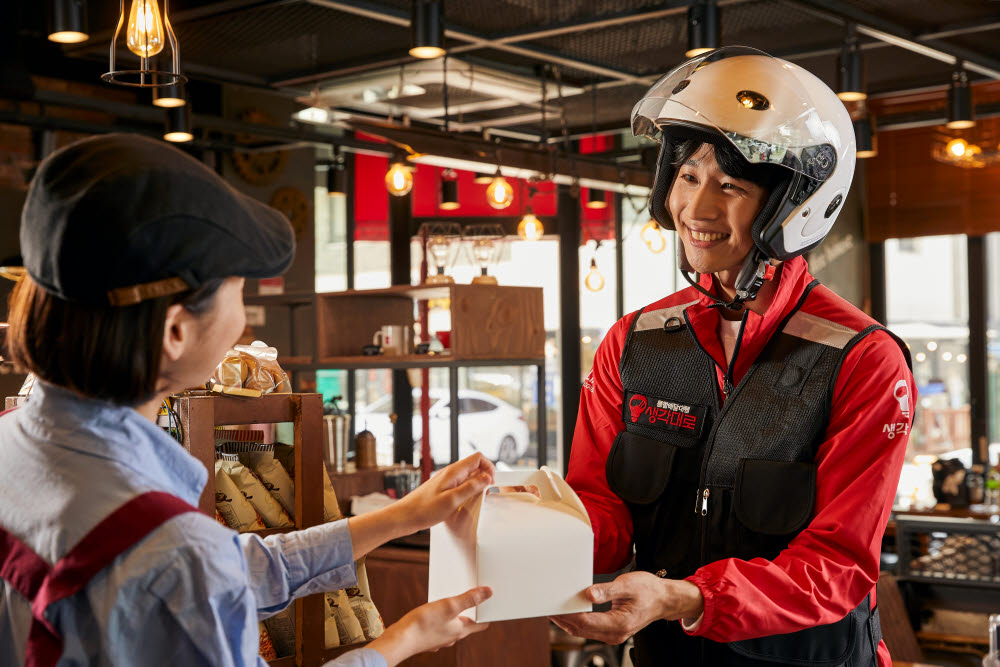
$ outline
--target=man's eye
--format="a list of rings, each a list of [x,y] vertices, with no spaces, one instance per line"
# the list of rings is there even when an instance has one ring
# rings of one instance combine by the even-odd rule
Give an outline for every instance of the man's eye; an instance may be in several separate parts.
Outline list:
[[[681,174],[680,178],[685,181],[691,183],[697,182],[694,176],[690,174]]]

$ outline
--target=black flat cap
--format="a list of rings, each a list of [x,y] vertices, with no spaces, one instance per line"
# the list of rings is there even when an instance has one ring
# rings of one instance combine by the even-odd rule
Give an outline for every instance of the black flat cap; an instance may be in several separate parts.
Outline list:
[[[279,275],[289,267],[295,252],[294,232],[283,214],[235,190],[211,169],[185,153],[158,140],[131,134],[111,134],[81,140],[56,152],[42,162],[32,180],[22,214],[20,240],[25,267],[31,278],[49,292],[70,302],[98,305],[128,305],[149,298],[198,288],[209,280],[234,276],[261,278]]]

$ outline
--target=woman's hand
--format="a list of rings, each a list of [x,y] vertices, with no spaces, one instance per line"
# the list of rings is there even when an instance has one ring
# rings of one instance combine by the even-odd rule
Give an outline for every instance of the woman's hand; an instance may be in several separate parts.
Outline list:
[[[650,573],[637,571],[624,574],[609,583],[594,585],[585,590],[585,596],[594,603],[612,602],[612,607],[609,611],[572,614],[550,617],[554,623],[571,634],[601,641],[613,645],[620,644],[655,620],[697,619],[701,614],[704,606],[704,599],[699,589],[688,581],[661,579]]]
[[[481,492],[493,481],[494,469],[492,463],[481,454],[477,453],[442,469],[429,480],[398,501],[378,510],[348,519],[352,541],[353,559],[356,560],[373,549],[390,540],[407,535],[451,518],[464,503]]]
[[[434,651],[454,644],[459,640],[471,634],[488,629],[489,623],[479,624],[459,614],[464,610],[482,603],[492,595],[491,588],[483,586],[475,588],[455,597],[447,598],[423,605],[409,612],[399,621],[386,629],[382,636],[370,643],[368,647],[382,654],[389,667],[393,667],[410,656],[427,651]]]
[[[449,519],[464,503],[481,493],[494,480],[494,465],[479,452],[446,467],[439,471],[426,482],[394,504],[391,508],[400,513],[401,517],[410,528],[409,532],[415,532]]]

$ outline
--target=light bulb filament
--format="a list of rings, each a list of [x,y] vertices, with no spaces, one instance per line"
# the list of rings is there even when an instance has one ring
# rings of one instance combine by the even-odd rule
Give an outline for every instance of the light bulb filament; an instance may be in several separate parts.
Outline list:
[[[129,50],[141,57],[148,58],[161,52],[165,45],[164,26],[156,0],[133,0],[131,5],[126,36],[126,43]]]

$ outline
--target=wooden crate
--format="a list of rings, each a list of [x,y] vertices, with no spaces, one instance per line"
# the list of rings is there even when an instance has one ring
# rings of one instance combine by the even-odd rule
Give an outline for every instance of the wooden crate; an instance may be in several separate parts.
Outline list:
[[[357,290],[317,294],[317,340],[318,362],[324,365],[350,364],[359,362],[363,347],[371,343],[373,335],[384,325],[413,326],[416,301],[447,299],[451,310],[450,358],[455,361],[493,359],[499,361],[517,359],[540,359],[544,357],[545,332],[542,288],[481,285],[452,285],[439,286],[400,286],[377,290]],[[398,361],[404,361],[413,355],[403,355]],[[380,357],[385,361],[395,357]]]

